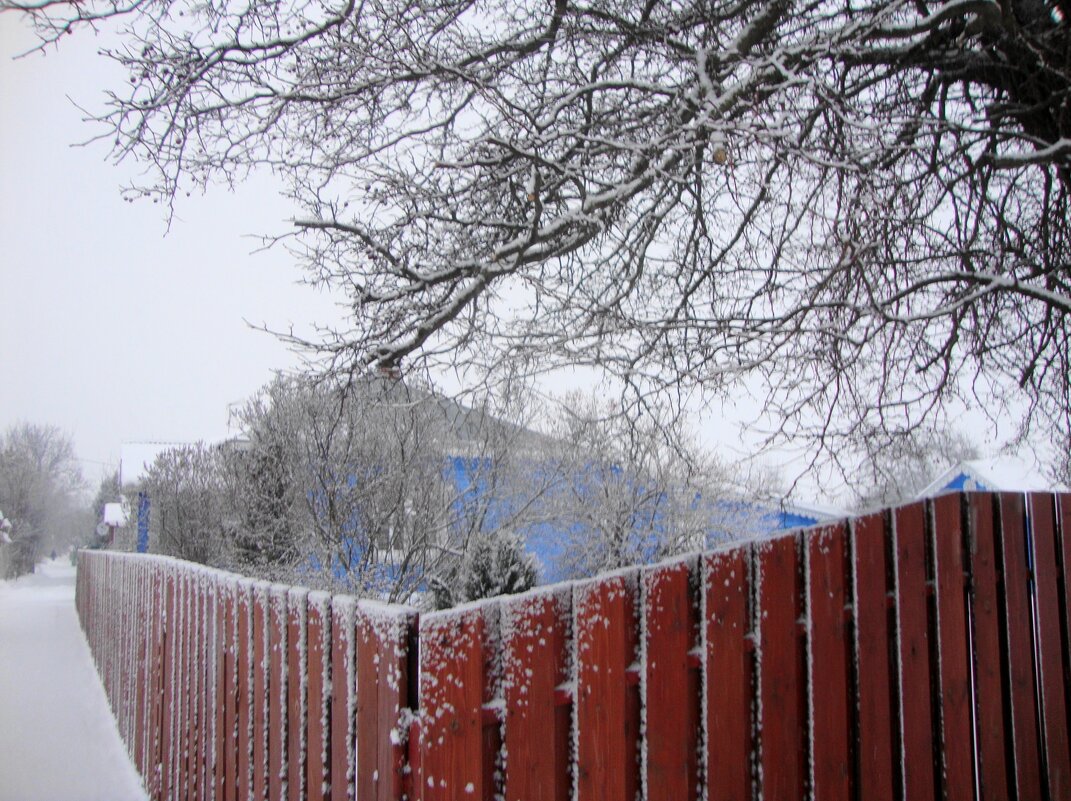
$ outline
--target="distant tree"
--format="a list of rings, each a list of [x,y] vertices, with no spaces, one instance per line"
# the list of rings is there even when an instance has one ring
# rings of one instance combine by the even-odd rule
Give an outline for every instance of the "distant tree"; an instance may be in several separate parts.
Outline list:
[[[343,383],[280,377],[236,413],[245,439],[229,460],[231,504],[239,511],[235,533],[236,557],[252,567],[280,566],[308,570],[307,582],[339,582],[353,592],[391,600],[405,599],[443,576],[455,576],[472,537],[512,524],[516,519],[502,495],[514,489],[503,477],[510,463],[512,445],[524,430],[481,411],[460,406],[413,384],[378,378],[362,378]],[[464,463],[464,475],[456,474],[457,459]],[[310,571],[311,559],[321,566],[319,571]]]
[[[649,418],[645,424],[624,421],[616,408],[589,395],[575,392],[565,397],[547,423],[548,440],[541,472],[554,473],[553,486],[535,501],[536,515],[551,524],[564,540],[559,570],[574,579],[621,567],[655,561],[671,555],[704,547],[718,527],[720,516],[714,504],[721,499],[744,500],[746,489],[731,486],[718,463],[689,439],[687,430],[679,421]],[[738,529],[735,537],[748,533]]]
[[[962,433],[951,429],[937,429],[918,432],[874,450],[857,475],[853,488],[857,506],[865,510],[894,505],[913,499],[943,471],[961,461],[976,459],[981,455],[976,445]]]
[[[11,523],[10,537],[14,541],[8,547],[18,551],[18,557],[10,562],[12,570],[17,573],[28,572],[49,550],[65,550],[85,535],[89,523],[81,495],[85,485],[71,439],[55,426],[22,423],[11,427],[0,436],[0,507]]]
[[[220,564],[228,542],[225,525],[224,488],[218,448],[200,443],[165,450],[158,455],[136,488],[148,492],[152,505],[150,542],[154,551],[205,564]]]
[[[442,581],[435,584],[436,603],[441,608],[506,594],[514,594],[526,591],[537,584],[539,576],[534,557],[527,550],[523,537],[509,531],[499,531],[491,533],[481,533],[471,539],[461,562],[457,577],[448,585]]]
[[[594,365],[633,389],[632,398],[676,403],[698,389],[715,398],[745,387],[763,396],[773,438],[805,438],[816,454],[852,470],[841,449],[861,449],[861,435],[891,441],[963,402],[1071,448],[1071,9],[1067,0],[882,0],[804,4],[787,0],[429,3],[418,0],[360,3],[84,0],[0,0],[0,7],[28,12],[47,43],[116,20],[121,44],[104,52],[128,72],[126,87],[113,86],[97,132],[119,158],[133,157],[149,167],[145,181],[130,192],[166,203],[214,181],[234,182],[260,167],[284,177],[299,209],[294,246],[312,280],[346,294],[354,317],[323,344],[343,368],[423,362],[497,374],[522,363],[532,375],[568,365]]]

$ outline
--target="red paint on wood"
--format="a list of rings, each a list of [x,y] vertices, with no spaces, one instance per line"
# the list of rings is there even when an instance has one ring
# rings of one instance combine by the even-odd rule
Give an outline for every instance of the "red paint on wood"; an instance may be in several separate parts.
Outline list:
[[[1054,499],[1052,495],[1038,493],[1029,496],[1035,575],[1037,626],[1042,720],[1047,766],[1047,779],[1050,799],[1064,801],[1071,798],[1071,752],[1069,748],[1065,682],[1064,648],[1061,640],[1062,632],[1059,584],[1063,578],[1060,574],[1054,520]]]
[[[759,602],[758,629],[761,646],[759,668],[762,717],[760,739],[763,798],[769,801],[803,798],[807,771],[806,752],[806,709],[804,651],[797,623],[803,613],[798,550],[796,536],[788,536],[755,546],[755,556],[759,578]]]
[[[136,580],[135,619],[137,623],[137,638],[135,696],[134,762],[142,776],[146,775],[146,746],[145,739],[148,729],[146,721],[150,664],[150,646],[149,633],[151,626],[150,598],[148,594],[148,585],[145,579],[144,565],[140,565]],[[142,610],[149,614],[143,614]]]
[[[1063,595],[1061,599],[1067,613],[1065,617],[1064,641],[1066,646],[1065,657],[1066,663],[1071,671],[1071,492],[1056,495],[1057,510],[1056,519],[1059,535],[1058,539],[1063,571]],[[1071,674],[1068,678],[1071,687]]]
[[[269,704],[268,727],[268,788],[270,801],[283,801],[287,796],[287,745],[286,734],[288,719],[286,663],[287,657],[287,631],[286,588],[272,587],[269,592]]]
[[[223,751],[224,783],[224,801],[236,801],[237,793],[237,675],[236,652],[237,635],[236,628],[237,619],[236,586],[229,577],[221,581],[221,586],[225,587],[224,594],[225,613],[224,618],[224,692],[223,731],[219,737]]]
[[[421,796],[424,801],[444,801],[471,797],[477,801],[487,800],[489,789],[484,786],[484,746],[482,716],[484,693],[484,647],[485,623],[481,609],[424,616],[420,624],[421,769],[422,773]],[[359,732],[366,731],[360,720],[361,712],[359,707]],[[358,661],[359,669],[364,661],[359,652]],[[359,733],[358,751],[362,741]]]
[[[237,801],[248,801],[251,797],[252,703],[252,602],[251,587],[247,584],[240,584],[237,591],[236,656],[237,728]]]
[[[639,741],[639,700],[637,688],[627,686],[625,673],[637,658],[637,638],[635,610],[636,577],[634,573],[600,579],[576,585],[574,598],[575,628],[577,658],[576,673],[577,698],[575,703],[578,746],[577,755],[577,801],[634,801],[638,783],[637,752]]]
[[[976,706],[981,794],[988,801],[1006,801],[1011,798],[1006,750],[1011,729],[1005,720],[1003,700],[1006,690],[1002,668],[1003,654],[1001,644],[1000,620],[1002,601],[998,572],[999,556],[996,550],[994,523],[996,509],[994,496],[986,494],[968,495],[968,525],[975,669],[976,673]]]
[[[1026,552],[1025,513],[1023,497],[1017,494],[1000,494],[999,498],[1000,514],[1001,557],[1003,564],[1007,634],[1006,658],[1008,662],[1009,687],[1012,721],[1015,788],[1019,799],[1042,798],[1039,735],[1036,718],[1035,670],[1030,597],[1030,577]]]
[[[689,664],[689,653],[696,647],[698,614],[691,580],[692,562],[682,562],[650,569],[643,574],[643,613],[646,618],[644,660],[646,696],[647,785],[648,793],[683,800],[696,798],[698,789],[698,764],[700,700],[699,677]]]
[[[749,575],[751,554],[749,548],[743,547],[703,557],[703,584],[705,619],[703,624],[704,642],[707,740],[706,744],[707,786],[710,801],[744,801],[751,798],[753,754],[755,735],[752,708],[754,697],[754,653]]]
[[[330,739],[332,744],[330,765],[331,785],[331,801],[354,801],[355,731],[356,686],[355,679],[355,609],[353,599],[336,599],[332,603],[331,646],[331,671],[332,683]]]
[[[270,702],[269,685],[269,656],[270,652],[269,631],[269,598],[266,584],[259,583],[254,585],[252,599],[252,670],[252,711],[251,772],[252,798],[256,801],[266,801],[268,794],[268,723]]]
[[[568,680],[568,631],[571,612],[571,596],[560,591],[526,595],[503,601],[503,694],[505,705],[505,729],[504,742],[507,755],[505,782],[506,801],[567,801],[570,797],[570,709],[558,712],[557,689]]]
[[[973,798],[974,768],[972,737],[971,675],[971,656],[966,606],[965,561],[960,507],[961,499],[959,495],[946,495],[932,501],[933,538],[938,626],[937,638],[940,660],[940,697],[943,797],[948,801]]]
[[[900,680],[904,796],[915,801],[931,801],[936,791],[935,780],[933,714],[931,695],[931,636],[927,605],[927,589],[925,509],[922,503],[896,509],[894,516],[899,640],[901,673]]]
[[[316,603],[310,602],[308,606],[307,631],[307,673],[308,677],[307,718],[307,758],[306,791],[309,801],[326,801],[328,795],[330,742],[328,737],[330,730],[330,708],[329,704],[331,640],[330,635],[330,616],[324,614]]]
[[[851,662],[849,624],[845,610],[850,599],[847,574],[846,532],[843,524],[806,534],[809,593],[811,668],[810,684],[812,692],[811,709],[812,718],[813,792],[815,797],[828,800],[849,799],[852,791],[851,712],[849,689],[849,666]]]
[[[177,588],[176,631],[176,700],[174,714],[175,725],[174,740],[174,785],[176,798],[185,799],[188,779],[187,761],[188,751],[188,725],[189,693],[188,683],[189,667],[189,583],[187,574],[183,573],[179,576]]]
[[[306,701],[302,679],[307,668],[305,655],[306,639],[307,592],[293,589],[288,594],[287,617],[288,623],[287,646],[287,707],[288,711],[287,746],[287,796],[289,801],[302,801],[304,797],[304,788],[305,707]]]
[[[162,685],[161,716],[161,740],[159,797],[170,799],[172,795],[173,779],[172,762],[173,738],[173,724],[172,715],[175,697],[174,666],[174,639],[176,627],[176,600],[175,578],[173,574],[168,574],[166,578],[165,595],[165,617],[163,635]]]
[[[204,580],[199,578],[196,584],[195,593],[194,613],[196,646],[194,658],[194,672],[197,688],[194,698],[198,724],[194,745],[196,768],[195,798],[201,801],[210,798],[209,791],[210,783],[209,779],[210,769],[209,762],[206,758],[207,745],[210,741],[210,726],[208,722],[211,708],[207,666],[207,638],[210,630],[206,623],[205,608],[206,592],[204,586]]]
[[[226,582],[222,579],[217,579],[213,584],[215,597],[213,617],[214,617],[213,645],[215,653],[215,685],[213,695],[215,699],[215,706],[212,725],[213,729],[214,746],[212,756],[214,801],[225,801],[226,785],[226,701],[228,684],[227,667],[227,636],[228,590]]]
[[[883,514],[876,514],[858,519],[853,525],[855,643],[858,672],[856,678],[858,713],[857,788],[861,801],[892,801],[894,792],[894,775],[899,769],[894,747],[898,734],[896,724],[898,711],[893,704],[894,631],[890,629],[888,616],[889,570],[886,546],[888,535]]]
[[[355,779],[357,798],[379,799],[383,801],[402,797],[405,763],[404,731],[399,730],[400,711],[408,705],[408,644],[410,627],[414,624],[414,618],[404,613],[367,612],[359,603],[355,613],[356,649],[355,654],[356,676],[356,774]]]

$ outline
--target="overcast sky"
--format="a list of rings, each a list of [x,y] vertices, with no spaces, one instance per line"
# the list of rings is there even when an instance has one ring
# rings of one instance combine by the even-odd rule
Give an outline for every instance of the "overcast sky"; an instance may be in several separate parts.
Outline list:
[[[296,282],[301,276],[284,251],[253,254],[259,243],[248,235],[284,230],[292,212],[268,179],[259,179],[232,193],[222,187],[182,203],[169,234],[159,205],[123,202],[119,188],[137,167],[108,163],[106,146],[71,147],[94,133],[75,104],[100,108],[103,87],[115,84],[116,71],[94,53],[101,43],[89,35],[66,40],[61,50],[11,61],[35,41],[16,16],[0,14],[0,431],[19,421],[54,424],[71,434],[93,483],[106,467],[117,464],[122,441],[219,439],[227,434],[227,405],[248,397],[278,369],[293,368],[298,359],[272,336],[251,329],[246,321],[279,329],[338,319],[333,301]]]

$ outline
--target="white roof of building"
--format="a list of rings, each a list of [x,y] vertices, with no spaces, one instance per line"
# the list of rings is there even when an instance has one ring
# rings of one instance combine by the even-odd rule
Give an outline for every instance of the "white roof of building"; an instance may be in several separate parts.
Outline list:
[[[949,468],[920,492],[917,497],[924,498],[952,491],[967,490],[1022,492],[1045,491],[1066,491],[1066,487],[1055,482],[1046,476],[1035,462],[1018,456],[1000,456],[983,459],[962,461]]]
[[[103,515],[103,523],[107,526],[124,527],[128,522],[128,515],[122,504],[118,502],[113,502],[104,504]]]

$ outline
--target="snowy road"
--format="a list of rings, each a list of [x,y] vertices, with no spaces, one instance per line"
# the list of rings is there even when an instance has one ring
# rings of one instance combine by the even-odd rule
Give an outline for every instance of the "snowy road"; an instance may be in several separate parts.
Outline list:
[[[74,569],[65,559],[39,566],[37,574],[14,581],[0,581],[0,801],[145,801],[140,779],[125,752],[83,636],[74,609]]]

